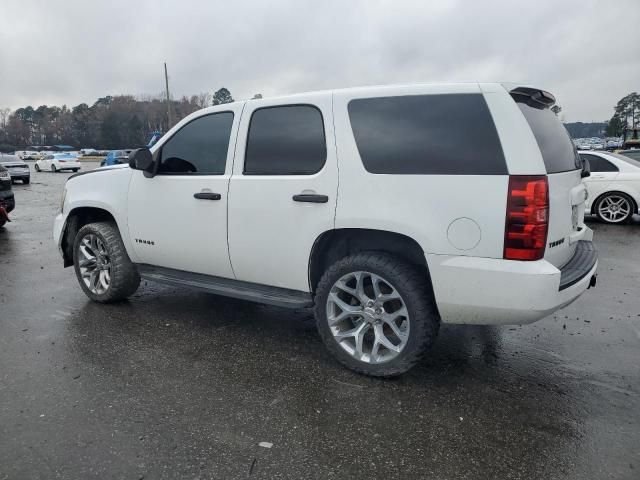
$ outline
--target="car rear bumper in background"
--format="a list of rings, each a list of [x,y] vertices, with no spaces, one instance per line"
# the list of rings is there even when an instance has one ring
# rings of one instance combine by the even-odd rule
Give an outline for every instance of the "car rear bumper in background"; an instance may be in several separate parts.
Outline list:
[[[10,176],[12,180],[19,179],[30,178],[30,171],[19,172],[11,171],[10,172]]]
[[[572,259],[560,270],[546,260],[532,261],[515,261],[486,258],[426,254],[438,308],[443,322],[450,323],[497,325],[524,324],[536,321],[573,302],[590,286],[597,269],[597,254],[590,241],[580,241]]]
[[[73,169],[80,169],[82,165],[78,162],[58,162],[56,167],[60,170]]]

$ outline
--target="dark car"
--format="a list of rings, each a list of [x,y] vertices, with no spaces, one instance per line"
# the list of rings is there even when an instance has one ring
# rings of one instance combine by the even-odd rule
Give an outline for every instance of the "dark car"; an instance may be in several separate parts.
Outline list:
[[[8,213],[14,209],[15,203],[14,195],[12,189],[12,182],[11,177],[7,169],[0,164],[0,228],[9,220]]]
[[[0,154],[0,164],[8,170],[12,181],[13,182],[20,180],[25,184],[30,183],[30,169],[28,165],[18,157],[13,155]]]

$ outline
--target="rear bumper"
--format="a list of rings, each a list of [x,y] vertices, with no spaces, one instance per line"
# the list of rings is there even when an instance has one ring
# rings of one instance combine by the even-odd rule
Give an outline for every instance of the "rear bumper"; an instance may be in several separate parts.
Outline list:
[[[427,255],[436,300],[443,323],[499,325],[524,324],[536,321],[573,302],[589,287],[597,269],[597,254],[590,241],[581,241],[571,261],[560,270],[545,260],[526,262],[474,257]]]

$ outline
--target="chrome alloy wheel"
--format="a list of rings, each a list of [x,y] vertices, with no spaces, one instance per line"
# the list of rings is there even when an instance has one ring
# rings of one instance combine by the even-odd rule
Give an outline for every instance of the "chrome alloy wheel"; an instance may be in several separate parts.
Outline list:
[[[357,360],[371,364],[384,363],[398,356],[406,345],[409,338],[410,328],[410,318],[404,301],[398,291],[383,277],[369,272],[358,271],[346,274],[335,282],[328,295],[326,307],[328,325],[335,339],[344,350]]]
[[[93,293],[99,295],[104,293],[109,289],[111,278],[111,263],[104,242],[95,234],[89,233],[81,239],[78,249],[78,264],[81,276],[87,288]]]
[[[630,203],[627,198],[617,195],[608,195],[599,202],[598,209],[600,216],[608,222],[615,223],[621,222],[627,218],[632,208]]]

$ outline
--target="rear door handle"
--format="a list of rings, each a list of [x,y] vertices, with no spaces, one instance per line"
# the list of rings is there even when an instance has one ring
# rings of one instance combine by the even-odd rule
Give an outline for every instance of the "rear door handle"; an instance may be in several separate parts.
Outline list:
[[[216,200],[220,200],[221,198],[221,194],[217,193],[207,192],[198,192],[193,195],[195,199]]]
[[[297,194],[292,197],[294,201],[298,202],[319,203],[328,203],[328,195],[312,194]]]

